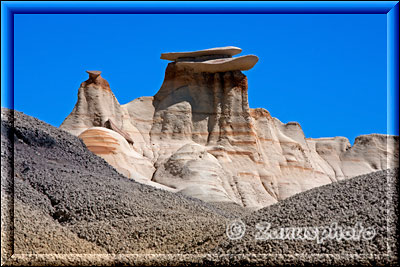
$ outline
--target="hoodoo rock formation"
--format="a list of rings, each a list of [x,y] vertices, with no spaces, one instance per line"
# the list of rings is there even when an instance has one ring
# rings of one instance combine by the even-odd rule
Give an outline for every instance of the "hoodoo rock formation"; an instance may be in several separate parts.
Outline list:
[[[225,72],[241,70],[249,70],[257,63],[258,57],[254,55],[249,55],[232,58],[232,56],[241,52],[240,48],[229,46],[231,47],[216,48],[190,52],[165,53],[161,55],[161,59],[175,61],[175,65],[181,68],[190,69],[194,72],[205,72],[210,73]]]
[[[210,202],[233,202],[255,209],[270,205],[297,193],[336,181],[371,172],[395,167],[398,163],[398,137],[376,134],[359,136],[352,147],[349,140],[343,137],[312,139],[305,137],[300,125],[294,122],[284,123],[273,117],[263,108],[249,109],[247,77],[240,71],[251,69],[259,59],[253,55],[232,58],[242,51],[238,47],[224,47],[191,52],[169,53],[162,54],[160,58],[172,61],[168,64],[162,86],[154,97],[141,97],[123,105],[119,104],[106,81],[101,77],[100,72],[88,71],[89,79],[81,84],[78,93],[78,100],[71,114],[65,119],[60,128],[80,137],[91,151],[102,157],[124,175],[141,182],[175,192],[180,192]]]

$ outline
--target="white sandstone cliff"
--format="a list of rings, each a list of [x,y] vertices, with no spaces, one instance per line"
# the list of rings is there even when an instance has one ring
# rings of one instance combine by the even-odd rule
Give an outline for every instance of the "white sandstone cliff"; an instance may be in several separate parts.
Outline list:
[[[89,79],[80,86],[76,106],[60,127],[82,138],[89,149],[106,160],[123,174],[140,182],[176,192],[180,192],[210,202],[235,202],[244,206],[257,209],[277,202],[294,194],[335,181],[378,170],[398,166],[398,137],[375,134],[358,137],[352,147],[345,137],[306,139],[299,123],[291,122],[285,124],[274,118],[264,108],[249,109],[247,78],[241,71],[251,69],[259,59],[254,55],[232,58],[242,50],[233,46],[192,52],[170,53],[163,54],[162,58],[173,61],[167,67],[163,84],[155,97],[141,97],[121,106],[110,89],[108,83],[100,76],[100,72],[89,72]]]

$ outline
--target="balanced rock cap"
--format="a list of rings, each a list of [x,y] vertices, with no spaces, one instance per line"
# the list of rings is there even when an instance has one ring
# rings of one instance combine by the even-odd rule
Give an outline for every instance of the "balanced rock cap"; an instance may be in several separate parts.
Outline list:
[[[95,79],[99,76],[101,75],[101,71],[86,71],[89,75],[90,78]]]
[[[232,46],[229,46],[225,47],[221,47],[202,50],[187,52],[180,52],[162,53],[160,58],[166,60],[175,61],[180,58],[187,58],[214,55],[228,56],[230,57],[237,54],[241,53],[242,49]]]
[[[111,90],[108,82],[100,76],[102,72],[100,71],[86,71],[89,75],[89,79],[82,83],[81,86],[81,87],[94,86],[111,92]]]
[[[258,57],[254,55],[247,55],[233,58],[225,58],[210,60],[199,62],[176,62],[177,66],[179,66],[192,69],[195,72],[207,72],[212,73],[221,72],[225,72],[238,70],[243,71],[249,70],[254,67],[254,66],[258,61]]]

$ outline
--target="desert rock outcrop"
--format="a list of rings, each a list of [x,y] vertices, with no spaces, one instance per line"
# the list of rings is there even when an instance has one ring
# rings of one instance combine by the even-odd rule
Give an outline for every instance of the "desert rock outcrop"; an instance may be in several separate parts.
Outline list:
[[[398,265],[396,230],[398,196],[397,192],[398,170],[380,171],[341,181],[300,193],[263,209],[252,212],[233,203],[209,203],[181,194],[172,193],[139,183],[120,174],[102,158],[90,152],[81,139],[37,119],[20,112],[1,108],[1,224],[1,264],[7,266],[102,266],[127,265],[131,266],[208,265],[304,265],[365,265],[369,266]],[[281,227],[324,227],[336,222],[338,227],[354,226],[358,222],[365,228],[374,229],[375,236],[371,239],[351,240],[335,240],[335,232],[320,245],[311,231],[311,240],[254,240],[259,232],[255,225],[261,221],[271,223],[272,230]],[[168,164],[187,165],[191,175],[204,170],[203,165],[197,165],[196,157],[205,156],[204,145],[185,145],[169,159]],[[246,231],[241,240],[228,240],[227,227],[240,218],[246,226]],[[206,171],[217,173],[221,171],[212,157],[207,156],[206,161],[210,166]],[[115,133],[114,137],[123,143],[128,144],[124,138]],[[200,182],[185,174],[189,183]]]
[[[305,190],[354,176],[397,166],[398,162],[398,137],[375,134],[358,137],[353,147],[345,137],[310,139],[305,137],[300,125],[294,122],[284,123],[272,117],[268,111],[261,108],[253,109],[249,108],[247,77],[240,71],[252,68],[259,59],[255,56],[231,57],[241,52],[240,48],[226,47],[190,52],[162,54],[161,58],[171,60],[166,69],[164,82],[155,97],[141,97],[121,106],[104,79],[91,73],[89,79],[80,86],[76,106],[59,128],[80,136],[91,150],[104,158],[123,174],[136,180],[162,185],[164,189],[189,195],[207,201],[232,202],[255,209],[267,206]],[[110,119],[115,127],[104,127]]]

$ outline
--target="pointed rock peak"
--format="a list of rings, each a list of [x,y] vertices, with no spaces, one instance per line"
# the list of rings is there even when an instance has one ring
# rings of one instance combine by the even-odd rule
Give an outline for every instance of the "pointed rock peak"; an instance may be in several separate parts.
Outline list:
[[[101,71],[86,71],[89,75],[89,79],[85,81],[85,82],[81,84],[81,87],[86,87],[93,86],[97,88],[102,89],[109,91],[111,91],[109,84],[105,79],[101,77]]]
[[[224,47],[208,49],[190,52],[185,52],[165,53],[161,55],[161,59],[172,60],[179,67],[183,67],[187,69],[191,69],[195,72],[207,72],[212,73],[234,71],[238,70],[243,71],[251,69],[258,61],[258,57],[254,55],[248,55],[232,58],[233,55],[239,54],[242,50],[236,47],[228,46],[229,47]]]

